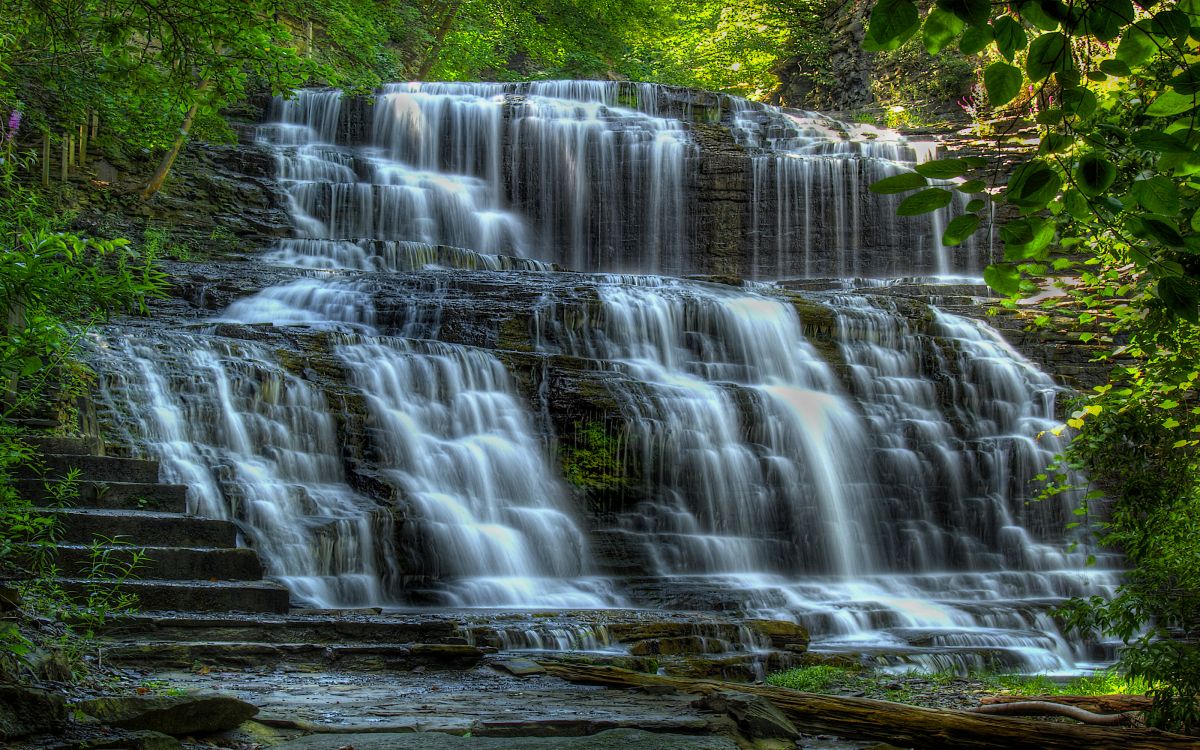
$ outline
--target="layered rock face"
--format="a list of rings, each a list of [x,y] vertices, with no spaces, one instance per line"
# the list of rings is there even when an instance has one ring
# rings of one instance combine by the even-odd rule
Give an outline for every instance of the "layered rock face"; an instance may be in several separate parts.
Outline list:
[[[148,327],[132,323],[104,331],[95,353],[110,430],[163,462],[170,480],[188,484],[193,510],[236,521],[274,576],[305,606],[435,605],[576,608],[631,606],[738,611],[801,620],[828,648],[851,639],[891,652],[924,648],[1025,668],[1065,668],[1077,656],[1060,637],[1042,603],[1114,585],[1108,569],[1084,567],[1085,550],[1065,552],[1070,495],[1031,505],[1032,480],[1059,447],[1052,433],[1057,386],[985,326],[921,301],[895,281],[835,281],[814,292],[728,278],[915,273],[957,268],[936,245],[936,222],[901,230],[889,204],[867,202],[866,183],[898,167],[909,147],[851,141],[820,117],[803,126],[782,113],[712,95],[592,82],[395,86],[382,90],[371,107],[320,91],[277,106],[259,136],[277,157],[276,172],[294,224],[293,235],[239,263],[175,264],[178,292]],[[726,284],[634,272],[719,272]]]

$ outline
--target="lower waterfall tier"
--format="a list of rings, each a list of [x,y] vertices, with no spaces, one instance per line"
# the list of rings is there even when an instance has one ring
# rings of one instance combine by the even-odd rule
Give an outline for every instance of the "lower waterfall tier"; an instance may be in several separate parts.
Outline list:
[[[162,460],[169,480],[188,484],[191,511],[233,520],[299,605],[316,607],[429,606],[581,609],[615,607],[739,612],[803,622],[821,647],[1062,672],[1091,655],[1064,640],[1047,611],[1063,598],[1109,592],[1116,584],[1118,561],[1104,556],[1091,568],[1065,531],[1076,500],[1069,492],[1038,502],[1036,478],[1057,451],[1054,383],[985,325],[904,296],[846,291],[804,293],[640,276],[599,276],[530,270],[491,260],[463,262],[471,270],[343,271],[264,270],[256,282],[207,278],[208,268],[181,266],[183,298],[151,328],[131,324],[99,331],[93,348],[110,435]],[[458,263],[455,253],[435,252],[428,257]]]

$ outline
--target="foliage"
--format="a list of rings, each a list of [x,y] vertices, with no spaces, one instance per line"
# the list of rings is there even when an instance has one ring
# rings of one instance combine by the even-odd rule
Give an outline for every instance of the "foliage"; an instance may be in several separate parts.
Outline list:
[[[821,692],[836,683],[843,683],[852,678],[858,672],[847,668],[828,665],[814,665],[806,667],[800,667],[768,675],[766,681],[770,685],[806,692]]]
[[[1197,326],[1200,322],[1200,169],[1199,90],[1200,1],[1186,0],[1164,2],[1025,0],[996,8],[984,0],[940,1],[923,18],[912,0],[880,0],[873,8],[867,47],[892,50],[920,32],[931,52],[956,44],[963,53],[978,54],[990,106],[1032,119],[1041,127],[1040,148],[1013,171],[1006,186],[974,205],[972,216],[980,217],[990,199],[1014,215],[1001,230],[1005,257],[985,271],[985,280],[1015,307],[1023,297],[1039,293],[1034,325],[1050,326],[1052,311],[1071,305],[1081,340],[1105,344],[1114,367],[1111,380],[1084,400],[1068,422],[1077,432],[1062,467],[1083,467],[1109,483],[1114,500],[1107,523],[1099,527],[1099,541],[1122,549],[1133,569],[1115,599],[1073,603],[1070,624],[1116,634],[1126,643],[1119,663],[1128,675],[1147,681],[1156,699],[1152,722],[1186,730],[1200,729],[1196,699],[1200,692],[1200,554],[1196,533],[1200,528],[1200,408],[1195,397]],[[954,245],[968,235],[962,222],[944,241]],[[925,189],[947,192],[966,186],[936,185]],[[927,198],[919,208],[936,207]]]
[[[617,440],[610,435],[602,422],[575,423],[575,439],[571,444],[562,446],[560,450],[564,476],[572,485],[589,490],[616,490],[627,486],[630,481],[625,472]]]

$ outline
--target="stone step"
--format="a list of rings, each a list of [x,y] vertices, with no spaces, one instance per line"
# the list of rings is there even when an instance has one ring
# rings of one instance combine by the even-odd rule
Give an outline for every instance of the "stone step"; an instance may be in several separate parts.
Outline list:
[[[143,637],[161,641],[177,641],[291,643],[342,643],[347,641],[392,643],[399,642],[445,643],[465,645],[460,618],[428,613],[418,615],[372,614],[350,611],[317,615],[265,615],[255,616],[169,612],[159,613],[144,611],[127,616],[109,619],[102,630],[103,636],[115,639]]]
[[[279,585],[268,581],[245,582],[179,581],[155,579],[129,579],[118,584],[121,592],[137,595],[137,607],[147,610],[178,610],[198,612],[219,612],[286,613],[290,606],[288,590]],[[59,579],[60,584],[68,593],[85,597],[91,590],[112,588],[115,584],[72,578]]]
[[[139,510],[182,513],[186,510],[186,497],[187,487],[183,485],[133,482],[108,482],[80,481],[75,484],[79,496],[67,498],[67,507]],[[19,493],[36,505],[44,507],[57,501],[51,489],[62,484],[38,479],[16,479],[15,483]]]
[[[59,540],[67,544],[90,544],[96,541],[113,540],[119,542],[129,542],[139,546],[166,547],[213,547],[228,548],[236,546],[237,527],[231,522],[172,513],[163,513],[148,511],[89,509],[48,509],[41,512],[58,517],[61,526]]]
[[[265,574],[257,553],[249,548],[165,547],[111,546],[59,545],[54,551],[56,564],[64,575],[86,577],[98,561],[126,566],[138,555],[142,558],[133,573],[134,577],[173,580],[232,581],[260,581]]]
[[[15,474],[18,478],[33,478],[44,477],[50,479],[57,479],[66,476],[71,470],[78,470],[79,479],[100,482],[126,482],[157,483],[159,478],[159,462],[148,460],[89,455],[55,454],[45,454],[41,457],[45,467],[43,471],[38,471],[29,466],[19,467]]]
[[[42,435],[22,435],[19,439],[44,454],[104,456],[104,443],[97,436],[64,436]]]
[[[190,669],[195,665],[226,668],[259,667],[284,663],[358,670],[410,670],[417,667],[455,669],[469,668],[477,664],[492,650],[466,645],[386,642],[314,643],[280,643],[212,641],[132,641],[106,643],[104,647],[105,660],[111,664],[168,669]]]

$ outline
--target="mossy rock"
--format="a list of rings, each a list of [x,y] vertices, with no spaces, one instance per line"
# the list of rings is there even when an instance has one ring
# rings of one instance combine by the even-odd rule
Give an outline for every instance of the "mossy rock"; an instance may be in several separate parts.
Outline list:
[[[178,736],[219,732],[233,729],[259,712],[257,707],[233,697],[214,694],[176,696],[114,696],[87,700],[74,704],[73,708],[109,726],[134,730],[145,730]]]

